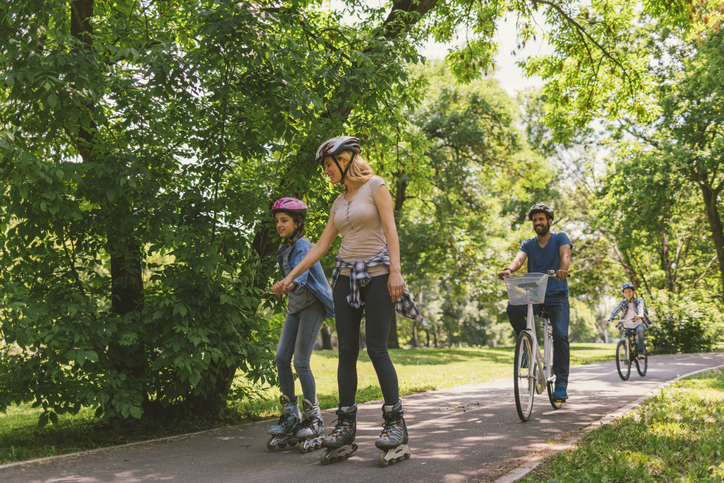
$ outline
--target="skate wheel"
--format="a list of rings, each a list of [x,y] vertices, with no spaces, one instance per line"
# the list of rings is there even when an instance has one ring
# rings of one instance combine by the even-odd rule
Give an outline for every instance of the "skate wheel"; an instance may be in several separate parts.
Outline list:
[[[288,443],[289,447],[293,447],[296,446],[297,442],[296,440],[290,440]]]
[[[379,457],[379,460],[380,466],[385,467],[386,467],[390,464],[389,463],[385,458],[385,453],[381,453]]]
[[[300,444],[299,447],[300,452],[304,454],[305,453],[309,452],[312,449],[308,449],[305,444]]]
[[[273,451],[276,447],[276,445],[272,444],[272,442],[274,439],[274,437],[271,437],[267,442],[267,446],[268,450]]]
[[[280,449],[284,449],[286,447],[286,443],[280,443],[276,446]]]
[[[325,449],[321,455],[320,462],[323,465],[327,465],[331,463],[332,461],[327,458],[330,452],[330,450],[329,449]]]
[[[410,459],[411,455],[412,454],[407,453],[405,454],[404,455],[404,459]]]

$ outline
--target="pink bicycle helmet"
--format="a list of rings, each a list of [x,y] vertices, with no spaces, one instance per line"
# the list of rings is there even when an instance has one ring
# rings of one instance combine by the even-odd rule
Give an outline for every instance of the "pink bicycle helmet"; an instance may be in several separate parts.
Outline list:
[[[297,213],[301,214],[303,218],[306,218],[308,208],[306,204],[300,200],[290,197],[283,197],[275,202],[272,207],[271,211],[272,215],[280,211],[292,213]]]

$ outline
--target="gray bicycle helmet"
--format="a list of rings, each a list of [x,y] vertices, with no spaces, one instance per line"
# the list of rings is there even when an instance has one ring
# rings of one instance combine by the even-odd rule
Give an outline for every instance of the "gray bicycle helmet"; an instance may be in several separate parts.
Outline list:
[[[344,180],[349,166],[343,171],[336,157],[337,154],[346,151],[350,151],[355,155],[360,153],[359,138],[351,136],[340,136],[329,139],[321,144],[316,152],[315,159],[320,165],[325,157],[331,157],[337,166],[342,175],[340,183]]]
[[[545,213],[547,218],[553,220],[554,218],[554,212],[547,204],[543,203],[535,203],[530,209],[528,214],[528,218],[532,221],[532,215],[539,213]]]
[[[635,290],[634,285],[631,283],[627,282],[622,285],[621,289],[622,293],[626,288],[631,288],[629,289]]]

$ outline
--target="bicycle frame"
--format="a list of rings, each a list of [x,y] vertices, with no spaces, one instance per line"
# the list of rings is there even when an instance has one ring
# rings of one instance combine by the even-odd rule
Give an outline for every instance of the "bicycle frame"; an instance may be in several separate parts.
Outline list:
[[[550,321],[548,317],[544,318],[544,325],[543,329],[544,333],[544,349],[543,356],[541,356],[538,343],[534,320],[533,304],[527,304],[527,325],[526,330],[531,333],[533,349],[533,353],[538,364],[537,385],[537,393],[540,395],[548,383],[555,382],[555,377],[552,370],[552,345],[553,341],[551,331]]]

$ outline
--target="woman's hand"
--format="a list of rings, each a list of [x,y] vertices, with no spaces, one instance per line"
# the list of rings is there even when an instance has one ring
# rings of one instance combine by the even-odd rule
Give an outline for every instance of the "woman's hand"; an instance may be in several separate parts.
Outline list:
[[[604,324],[608,324],[609,322],[609,318],[607,317],[603,319]]]
[[[275,283],[272,289],[273,293],[278,296],[282,296],[295,288],[295,284],[293,283],[293,279],[288,276],[282,280]]]
[[[391,272],[388,279],[388,290],[390,295],[393,302],[396,302],[403,295],[404,291],[404,282],[402,277],[400,273],[395,272]]]

